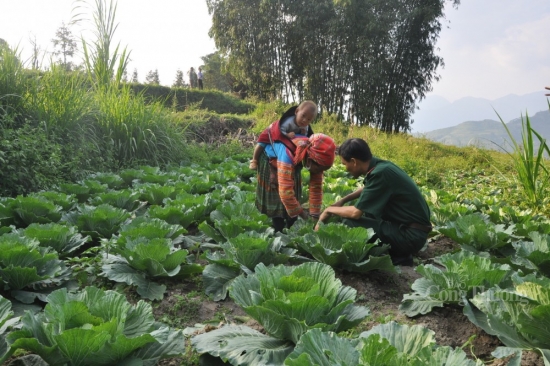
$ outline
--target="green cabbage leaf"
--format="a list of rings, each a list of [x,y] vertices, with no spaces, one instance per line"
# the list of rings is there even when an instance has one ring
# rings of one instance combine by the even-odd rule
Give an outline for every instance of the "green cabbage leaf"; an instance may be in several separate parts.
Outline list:
[[[356,272],[363,273],[374,270],[382,270],[390,272],[395,272],[395,268],[392,263],[389,255],[387,255],[389,246],[376,243],[367,243],[374,235],[373,229],[357,228],[352,228],[340,223],[330,223],[326,225],[321,225],[318,231],[314,232],[307,226],[307,222],[304,220],[302,226],[295,229],[287,230],[288,240],[299,248],[312,256],[318,261],[329,265],[335,268],[339,268],[352,272]]]
[[[91,286],[78,293],[69,293],[65,290],[58,290],[49,295],[47,299],[48,303],[43,312],[35,314],[28,312],[22,317],[22,329],[9,334],[7,339],[11,347],[10,352],[20,349],[37,354],[50,365],[115,365],[139,361],[141,365],[156,365],[161,358],[175,356],[185,352],[182,331],[173,331],[155,322],[150,304],[140,301],[135,305],[131,305],[122,294],[112,291],[104,291]]]
[[[465,299],[469,299],[477,292],[481,292],[495,285],[505,286],[511,283],[510,277],[513,272],[509,266],[505,264],[501,265],[492,263],[490,259],[467,251],[462,251],[452,254],[446,254],[435,259],[436,263],[444,267],[443,269],[431,264],[417,266],[416,270],[422,277],[416,280],[411,286],[413,294],[405,294],[399,309],[409,317],[430,312],[435,307],[441,307],[447,304],[464,305]]]

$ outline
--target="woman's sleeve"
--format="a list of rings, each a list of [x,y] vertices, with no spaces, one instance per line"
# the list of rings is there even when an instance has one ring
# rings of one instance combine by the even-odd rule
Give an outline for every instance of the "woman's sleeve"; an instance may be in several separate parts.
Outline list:
[[[324,174],[322,173],[310,174],[309,193],[309,214],[312,216],[319,216],[321,212],[322,207],[323,191],[323,184]]]
[[[280,160],[279,159],[277,163],[278,187],[279,197],[287,212],[290,217],[295,217],[302,213],[303,209],[297,199],[296,199],[294,187],[294,167],[293,165]]]

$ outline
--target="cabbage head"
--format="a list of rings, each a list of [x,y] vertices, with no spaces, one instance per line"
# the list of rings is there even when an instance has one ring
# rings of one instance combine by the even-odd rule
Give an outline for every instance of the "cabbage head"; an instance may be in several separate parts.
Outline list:
[[[55,291],[47,297],[48,303],[43,312],[35,314],[28,312],[22,317],[22,329],[9,334],[7,340],[11,347],[10,354],[19,349],[39,355],[48,365],[120,365],[125,364],[156,365],[161,358],[178,355],[184,352],[183,336],[180,331],[174,331],[155,322],[151,305],[141,301],[134,305],[130,304],[123,295],[113,291],[104,291],[94,287],[88,287],[78,293],[69,293],[64,289]]]
[[[287,266],[281,265],[269,268],[260,263],[255,269],[255,274],[247,276],[242,275],[235,280],[230,288],[230,297],[264,327],[267,333],[276,338],[297,342],[308,329],[317,328],[328,331],[340,332],[352,328],[358,324],[369,314],[369,310],[362,306],[354,306],[356,290],[348,286],[343,286],[340,280],[335,277],[334,271],[330,266],[315,262],[294,266]]]

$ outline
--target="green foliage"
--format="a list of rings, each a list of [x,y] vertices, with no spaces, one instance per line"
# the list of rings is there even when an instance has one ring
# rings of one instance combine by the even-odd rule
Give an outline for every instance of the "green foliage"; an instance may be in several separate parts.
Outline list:
[[[203,67],[204,73],[204,87],[207,89],[216,89],[225,92],[238,91],[243,86],[235,85],[236,81],[235,78],[227,71],[226,64],[226,59],[218,52],[217,52],[201,57],[201,58],[204,63]]]
[[[130,213],[122,209],[106,204],[102,204],[96,207],[87,205],[80,205],[76,207],[76,211],[63,214],[63,221],[64,221],[72,225],[76,225],[82,234],[89,235],[94,239],[105,238],[109,238],[118,231],[122,223],[130,217]]]
[[[205,293],[215,301],[224,300],[229,287],[235,278],[243,271],[246,273],[253,273],[255,267],[260,263],[267,265],[287,264],[291,258],[295,257],[296,250],[285,247],[284,242],[279,238],[270,237],[271,232],[261,234],[251,231],[236,236],[219,245],[220,251],[210,252],[206,253],[206,258],[210,263],[203,272],[203,281],[205,288]]]
[[[1,113],[0,116],[0,163],[2,167],[0,171],[0,179],[2,183],[0,187],[0,196],[13,196],[50,188],[64,176],[61,146],[48,138],[46,129],[44,125],[34,127],[30,124],[14,129],[8,127],[3,128],[1,124]]]
[[[123,209],[130,212],[135,210],[143,204],[140,201],[140,193],[129,189],[121,190],[96,194],[90,201],[91,205],[97,206],[103,204],[108,204],[115,207]]]
[[[363,273],[374,270],[382,270],[390,272],[395,272],[395,268],[392,264],[391,259],[387,253],[389,246],[379,246],[378,243],[368,243],[374,234],[373,229],[355,228],[351,228],[343,224],[330,223],[326,225],[321,225],[317,232],[311,232],[311,227],[304,234],[304,230],[300,230],[298,224],[296,229],[293,227],[287,231],[291,243],[295,242],[298,248],[309,254],[318,261],[329,265],[335,268],[344,269],[351,272],[356,272]]]
[[[230,295],[236,303],[243,307],[245,311],[263,326],[268,336],[244,326],[227,326],[192,338],[193,347],[200,353],[206,352],[235,364],[251,365],[262,364],[280,364],[292,350],[293,346],[308,329],[318,328],[322,330],[343,331],[356,325],[368,315],[368,309],[353,305],[356,293],[354,289],[342,285],[329,266],[319,263],[308,263],[295,267],[290,267],[281,265],[268,268],[260,263],[255,269],[255,274],[246,276],[242,275],[236,278],[230,288]]]
[[[158,71],[156,68],[154,71],[150,70],[146,76],[146,84],[155,85],[159,85],[160,83],[160,81]]]
[[[523,266],[529,270],[534,270],[543,275],[550,278],[550,235],[537,232],[531,232],[529,235],[532,241],[522,241],[514,242],[513,245],[516,250],[516,255],[513,261],[515,264]]]
[[[53,223],[57,222],[61,219],[62,215],[61,211],[62,207],[56,205],[44,198],[27,196],[29,197],[19,196],[11,202],[11,207],[15,215],[16,221],[16,225],[19,227],[25,227],[33,223]]]
[[[188,232],[180,225],[173,225],[159,219],[142,216],[134,219],[127,224],[121,225],[120,234],[117,239],[117,243],[125,243],[126,238],[135,239],[142,237],[150,239],[159,238],[165,238],[170,239],[174,245],[179,244],[183,241],[183,235]]]
[[[358,340],[350,340],[338,337],[334,332],[322,332],[318,329],[310,330],[302,337],[294,350],[285,361],[286,366],[305,366],[356,365],[387,365],[404,366],[409,365],[422,366],[427,365],[470,366],[483,365],[483,362],[479,360],[475,362],[468,359],[464,351],[446,346],[438,346],[435,342],[434,332],[417,325],[413,326],[401,325],[392,322],[374,327],[370,331],[362,333]]]
[[[118,189],[125,188],[126,184],[122,178],[117,174],[111,173],[96,173],[91,175],[90,174],[90,178],[108,186],[111,189]]]
[[[441,307],[446,304],[464,305],[464,302],[475,294],[496,285],[505,286],[512,272],[508,265],[493,264],[489,258],[482,257],[467,251],[461,251],[454,254],[446,254],[436,258],[436,263],[446,268],[444,270],[430,264],[416,267],[416,271],[423,276],[415,281],[412,286],[413,293],[404,295],[402,303],[398,309],[410,317],[430,312],[436,306]]]
[[[44,73],[40,78],[30,78],[29,87],[26,100],[27,108],[32,114],[33,119],[39,121],[43,121],[48,129],[57,131],[64,134],[79,133],[81,125],[90,122],[86,117],[90,115],[92,104],[92,96],[87,89],[88,84],[84,75],[78,72],[69,72],[60,65],[52,64],[49,71]]]
[[[446,227],[439,228],[439,232],[449,237],[462,245],[466,249],[477,252],[491,251],[494,253],[502,253],[507,254],[511,249],[512,236],[514,229],[514,225],[510,225],[507,229],[503,224],[496,225],[487,220],[481,214],[477,213],[457,217],[455,221],[450,221]]]
[[[115,21],[117,6],[115,0],[94,0],[94,7],[90,6],[87,0],[77,0],[75,9],[84,11],[89,7],[92,11],[92,17],[95,28],[93,32],[95,39],[91,44],[87,43],[82,37],[82,43],[84,54],[84,61],[88,77],[95,87],[107,89],[120,85],[123,75],[129,61],[130,54],[124,49],[119,51],[119,43],[113,50],[111,45],[114,40],[114,34],[118,26]],[[75,16],[78,17],[85,16],[82,12]],[[82,19],[75,19],[72,21],[79,21]]]
[[[110,240],[106,246],[107,251],[102,274],[114,282],[123,282],[137,287],[137,291],[142,297],[153,300],[162,300],[166,287],[151,280],[159,277],[172,277],[184,274],[199,273],[203,270],[201,266],[187,263],[188,250],[175,248],[171,239],[165,238],[150,238],[140,235],[140,231],[144,228],[144,235],[148,235],[147,227],[141,226],[135,226],[133,231],[124,231],[119,238]]]
[[[64,211],[70,211],[77,203],[75,195],[62,193],[63,192],[49,191],[43,191],[29,195],[32,197],[44,198],[49,201],[58,206],[61,206]]]
[[[529,116],[526,113],[525,120],[522,115],[522,141],[517,143],[505,122],[499,117],[502,124],[505,128],[512,143],[513,152],[508,152],[512,159],[514,168],[517,174],[517,178],[531,207],[536,210],[542,205],[548,204],[547,200],[548,184],[550,180],[550,173],[547,168],[544,154],[550,154],[550,148],[543,137],[531,127]],[[539,141],[540,147],[535,151],[534,141],[535,137]]]
[[[259,213],[253,202],[246,202],[246,195],[241,192],[233,197],[233,201],[226,201],[219,205],[215,210],[210,213],[210,220],[214,223],[214,227],[205,222],[199,224],[199,229],[212,239],[218,243],[222,243],[228,240],[248,231],[252,231],[263,232],[269,228],[268,217],[264,214]]]
[[[145,104],[143,96],[134,94],[127,84],[119,88],[100,89],[96,93],[96,103],[98,110],[98,122],[100,130],[99,138],[109,141],[112,146],[115,162],[119,168],[140,161],[147,161],[152,165],[159,165],[183,159],[185,151],[181,143],[182,139],[181,131],[173,124],[168,111],[164,109],[160,103]]]
[[[41,224],[33,223],[25,229],[21,229],[16,231],[19,234],[38,241],[41,247],[51,248],[57,252],[60,257],[66,257],[73,252],[91,240],[89,236],[83,237],[74,226],[67,226],[55,223]]]
[[[246,326],[231,325],[222,327],[216,330],[193,337],[191,341],[194,349],[199,353],[208,353],[213,356],[221,358],[224,362],[228,362],[233,365],[260,365],[265,364],[282,365],[287,355],[291,353],[294,346],[291,342],[274,338]]]
[[[5,127],[5,116],[15,116],[23,112],[24,99],[23,98],[26,85],[26,81],[23,72],[23,66],[20,60],[20,55],[18,49],[12,50],[6,45],[0,45],[0,126]]]
[[[56,38],[52,39],[52,42],[54,46],[54,50],[53,54],[57,56],[62,56],[58,61],[61,67],[68,71],[70,71],[73,67],[73,63],[66,58],[73,58],[74,53],[77,49],[77,44],[76,40],[68,26],[63,22],[61,26],[56,30]]]
[[[19,322],[19,317],[13,317],[14,313],[11,309],[12,307],[10,301],[1,296],[0,297],[0,360],[2,360],[9,350],[9,346],[6,340],[6,334],[7,329]]]
[[[94,287],[88,287],[81,292],[72,294],[64,290],[55,291],[48,298],[44,312],[34,314],[27,312],[22,319],[23,326],[20,331],[12,332],[8,338],[11,347],[10,354],[19,349],[27,350],[38,355],[50,365],[107,365],[136,363],[153,366],[163,357],[175,356],[184,352],[181,331],[174,331],[155,323],[150,304],[140,301],[135,305],[128,303],[124,296],[113,291],[103,291]]]
[[[12,291],[12,295],[21,301],[27,303],[32,303],[35,298],[34,290],[41,290],[53,287],[60,284],[68,279],[68,275],[65,264],[58,259],[57,253],[47,248],[38,247],[38,242],[28,238],[22,238],[14,234],[5,234],[0,237],[0,278],[5,288]],[[29,290],[32,295],[29,296]]]
[[[513,289],[505,289],[493,288],[477,295],[471,300],[472,305],[466,304],[464,312],[471,322],[491,335],[497,336],[507,348],[497,348],[493,355],[501,355],[508,356],[514,354],[513,361],[519,363],[523,349],[536,349],[542,354],[545,364],[550,363],[550,291],[548,287],[548,280],[544,284],[525,282],[516,284]]]
[[[299,339],[308,329],[317,328],[327,331],[333,331],[338,332],[346,330],[360,323],[369,313],[368,308],[353,305],[357,291],[347,286],[342,286],[331,267],[320,263],[312,262],[293,267],[280,265],[275,267],[268,268],[262,264],[255,267],[255,274],[246,276],[242,275],[235,280],[230,289],[230,297],[262,325],[268,334],[278,339],[287,340],[297,343]]]

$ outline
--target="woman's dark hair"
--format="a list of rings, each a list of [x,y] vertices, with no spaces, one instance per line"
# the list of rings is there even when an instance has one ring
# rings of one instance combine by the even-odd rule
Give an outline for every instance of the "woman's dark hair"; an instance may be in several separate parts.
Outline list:
[[[338,155],[341,156],[344,160],[349,161],[353,158],[364,162],[368,161],[372,158],[372,154],[367,142],[362,139],[358,138],[353,138],[347,140],[342,143],[338,149]]]

